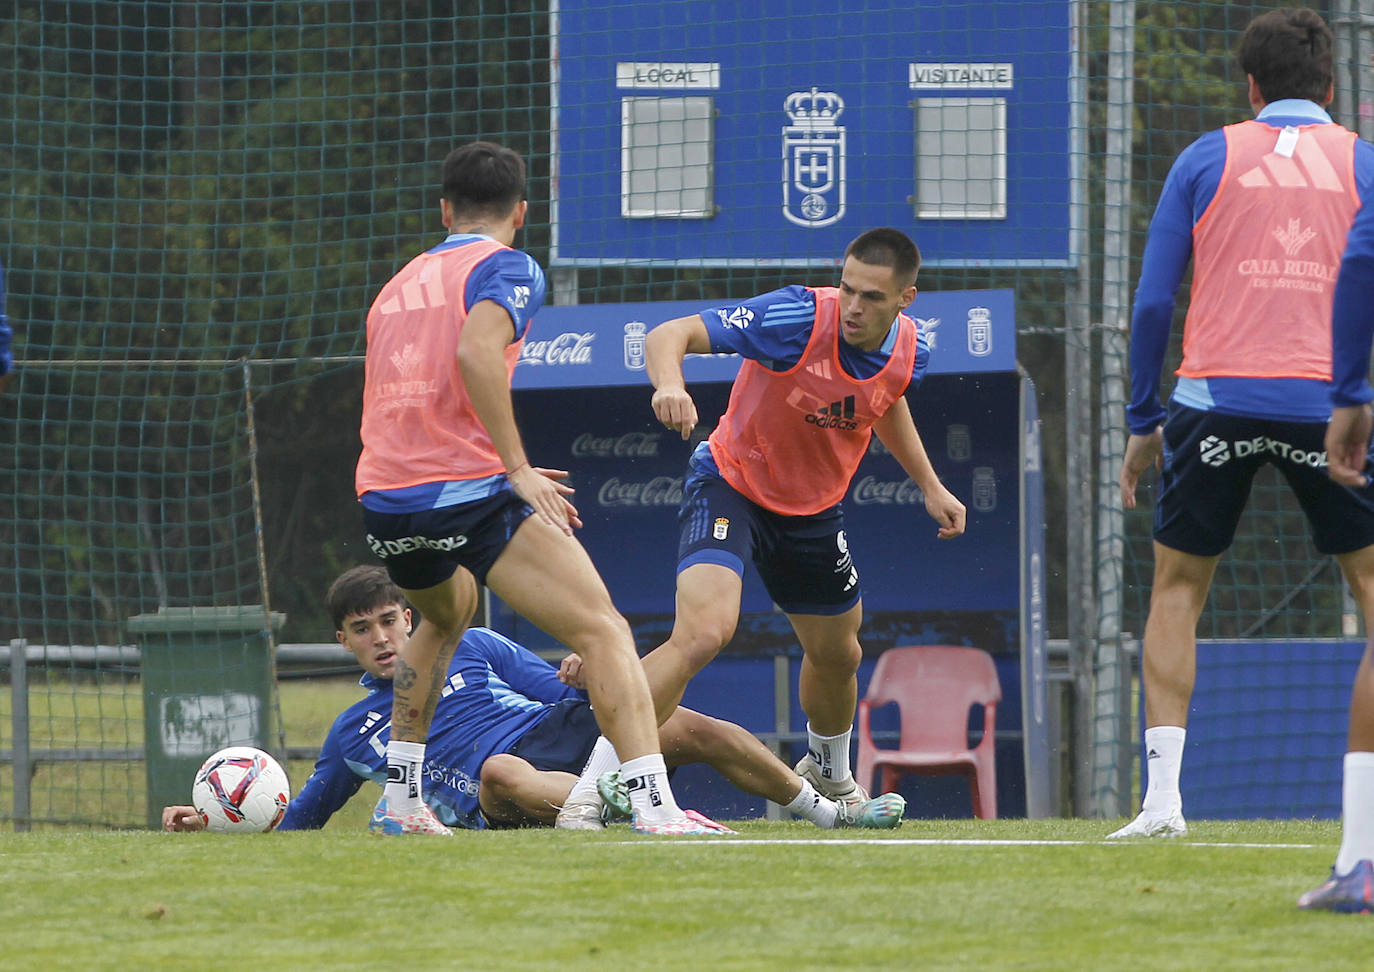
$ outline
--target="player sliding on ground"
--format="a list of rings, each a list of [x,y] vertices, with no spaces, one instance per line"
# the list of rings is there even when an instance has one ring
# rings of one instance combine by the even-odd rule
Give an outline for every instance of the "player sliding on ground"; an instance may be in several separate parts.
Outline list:
[[[554,668],[530,651],[489,629],[472,627],[465,634],[451,662],[435,712],[424,770],[428,805],[445,825],[476,829],[555,823],[569,829],[600,829],[610,809],[597,793],[575,804],[567,803],[570,791],[600,733],[584,693],[561,683]],[[396,659],[408,640],[412,617],[402,594],[380,567],[368,566],[349,569],[334,582],[326,599],[340,640],[365,670],[362,684],[369,694],[338,716],[319,754],[314,772],[292,800],[278,830],[319,828],[369,780],[384,782]],[[891,828],[900,824],[906,801],[892,793],[853,808],[821,797],[756,738],[737,725],[680,707],[659,731],[669,767],[703,761],[745,792],[774,801],[821,827]],[[200,830],[204,824],[192,806],[166,807],[162,823],[167,830]],[[624,781],[614,773],[601,783],[617,810],[629,810]],[[702,825],[726,833],[722,826],[707,822]]]

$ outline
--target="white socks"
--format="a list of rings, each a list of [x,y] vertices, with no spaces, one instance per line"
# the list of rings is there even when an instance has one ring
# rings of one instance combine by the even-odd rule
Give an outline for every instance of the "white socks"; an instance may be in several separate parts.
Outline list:
[[[418,811],[423,804],[422,797],[421,775],[426,749],[425,743],[391,740],[387,744],[387,780],[383,789],[388,807],[392,812],[405,813]]]
[[[827,829],[834,828],[837,822],[839,809],[836,803],[818,794],[810,782],[803,778],[801,782],[801,790],[796,798],[786,805],[784,809],[811,822],[819,827]]]
[[[666,766],[661,752],[631,759],[621,764],[620,772],[629,793],[634,813],[647,822],[664,822],[682,817],[683,813],[676,803],[668,782]]]
[[[1165,815],[1175,810],[1181,810],[1181,797],[1179,789],[1179,779],[1186,731],[1183,727],[1160,726],[1146,729],[1144,735],[1146,748],[1148,785],[1142,803],[1142,811],[1151,814]]]
[[[578,779],[567,797],[566,804],[591,803],[599,803],[601,799],[597,787],[597,780],[602,774],[615,770],[621,763],[613,746],[606,737],[600,736],[597,740]]]
[[[1335,866],[1336,875],[1348,874],[1359,860],[1374,860],[1374,752],[1347,752],[1344,756],[1342,798],[1342,842]]]
[[[816,733],[808,721],[808,752],[820,769],[822,778],[838,782],[843,781],[851,775],[849,754],[852,729],[835,736],[823,736]]]

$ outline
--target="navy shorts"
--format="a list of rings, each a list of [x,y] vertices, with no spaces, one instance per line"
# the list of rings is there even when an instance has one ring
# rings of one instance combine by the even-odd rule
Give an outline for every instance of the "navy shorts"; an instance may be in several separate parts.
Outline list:
[[[368,547],[383,561],[392,580],[404,590],[424,590],[446,581],[460,566],[470,571],[479,583],[484,583],[488,572],[522,522],[535,511],[511,490],[504,490],[480,500],[435,509],[403,514],[382,513],[363,508]]]
[[[566,699],[555,704],[546,717],[524,734],[507,752],[528,761],[536,770],[565,772],[580,775],[601,732],[589,702],[578,699]]]
[[[1154,539],[1165,546],[1198,556],[1217,556],[1229,547],[1249,495],[1254,476],[1263,464],[1273,464],[1291,487],[1310,524],[1314,546],[1324,555],[1344,554],[1374,544],[1374,486],[1354,491],[1328,478],[1324,440],[1326,424],[1237,416],[1195,409],[1172,402],[1163,430],[1163,464],[1155,513]]]
[[[680,534],[678,572],[698,563],[712,563],[728,567],[743,576],[746,563],[753,562],[771,599],[786,613],[831,616],[842,614],[859,602],[861,595],[858,575],[849,552],[842,511],[838,505],[809,516],[786,516],[769,511],[743,496],[720,477],[694,468],[689,471],[679,512]]]
[[[523,735],[507,752],[525,760],[537,770],[565,772],[580,775],[600,734],[590,703],[580,699],[566,699],[555,704],[547,716]],[[479,806],[479,811],[488,829],[499,830],[522,828],[531,824],[528,820],[493,819]]]

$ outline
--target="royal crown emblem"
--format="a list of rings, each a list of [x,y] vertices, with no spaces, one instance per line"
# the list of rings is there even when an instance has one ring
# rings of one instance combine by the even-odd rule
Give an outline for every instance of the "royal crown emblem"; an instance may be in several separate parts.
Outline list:
[[[793,91],[784,100],[784,110],[791,123],[782,129],[783,167],[783,214],[790,222],[806,227],[821,227],[837,222],[845,213],[845,129],[835,123],[846,107],[839,93],[820,90],[814,86],[807,91]]]
[[[992,331],[989,308],[983,307],[971,307],[968,311],[967,323],[968,345],[969,353],[976,357],[983,357],[991,354],[993,347]]]
[[[784,103],[784,109],[795,126],[833,126],[835,121],[844,110],[844,103],[842,98],[834,92],[822,92],[814,87],[808,91],[800,91],[789,94]]]

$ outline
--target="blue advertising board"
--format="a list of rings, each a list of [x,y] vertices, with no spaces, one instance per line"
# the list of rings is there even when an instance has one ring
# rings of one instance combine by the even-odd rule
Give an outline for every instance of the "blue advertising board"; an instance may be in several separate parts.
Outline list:
[[[998,713],[1000,763],[999,802],[1002,814],[1041,813],[1038,784],[1021,770],[1045,760],[1040,748],[1023,758],[1022,743],[1044,746],[1042,578],[1028,580],[1028,564],[1043,571],[1043,531],[1025,533],[1025,512],[1040,515],[1039,483],[1025,476],[1039,469],[1038,419],[1016,366],[1014,307],[1010,290],[921,293],[910,311],[934,342],[928,375],[907,397],[937,473],[968,508],[968,531],[955,541],[939,541],[922,495],[875,436],[844,501],[847,533],[863,587],[865,621],[859,636],[866,655],[864,680],[876,654],[897,644],[944,643],[980,646],[996,657],[1005,697]],[[668,432],[654,419],[643,359],[643,334],[664,320],[700,311],[709,305],[692,302],[544,307],[536,316],[515,374],[515,407],[528,453],[535,464],[569,470],[583,527],[577,533],[634,630],[641,653],[666,640],[672,627],[678,526],[676,515],[689,453],[723,414],[740,359],[733,355],[691,357],[684,367],[702,421],[689,443]],[[739,627],[726,653],[764,682],[773,679],[773,655],[797,655],[796,638],[751,571],[746,574]],[[709,667],[689,689],[688,705],[738,721],[756,733],[775,730],[774,713],[754,695],[749,713],[732,709]],[[557,651],[552,640],[494,599],[492,624],[538,650]],[[798,700],[792,699],[792,730],[805,729]],[[1024,652],[1031,640],[1042,647],[1037,656]],[[1023,732],[1023,707],[1032,720]]]
[[[1347,746],[1349,692],[1365,648],[1364,642],[1331,639],[1218,641],[1198,640],[1196,678],[1190,704],[1180,781],[1187,817],[1211,819],[1303,818],[1340,819],[1342,808],[1342,768]],[[1149,760],[1143,746],[1140,752],[1141,792],[1148,786]],[[1143,692],[1139,708],[1140,725],[1145,725]]]
[[[681,0],[657,5],[636,0],[556,0],[551,10],[554,49],[551,103],[552,265],[654,264],[708,266],[837,265],[846,244],[867,227],[892,226],[911,232],[932,266],[1069,266],[1074,264],[1076,111],[1073,0],[872,0],[848,6],[809,0]]]
[[[648,384],[644,358],[644,339],[647,331],[664,321],[701,312],[712,306],[725,306],[730,302],[675,301],[584,305],[545,305],[535,317],[514,374],[513,389],[601,387]],[[928,375],[1016,371],[1013,290],[971,290],[952,292],[919,292],[907,313],[915,319],[932,344]],[[738,355],[693,355],[684,361],[684,374],[689,386],[702,382],[732,382],[741,364]]]

